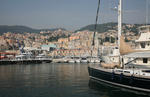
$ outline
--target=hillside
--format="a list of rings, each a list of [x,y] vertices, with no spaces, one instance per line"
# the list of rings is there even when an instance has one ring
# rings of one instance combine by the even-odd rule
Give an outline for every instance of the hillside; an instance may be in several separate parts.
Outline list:
[[[35,29],[25,26],[12,26],[4,25],[0,25],[0,34],[7,33],[7,32],[18,33],[22,33],[26,32],[33,33],[39,33],[41,31],[54,31],[59,29],[64,30],[66,30],[64,28],[60,28],[48,29]]]
[[[115,29],[113,27],[117,26],[117,23],[107,23],[103,24],[97,24],[97,32],[101,32],[99,33],[104,32],[105,32],[110,29]],[[85,30],[94,31],[95,29],[95,24],[91,24],[89,25],[88,25],[84,27],[83,27],[76,31],[81,31]]]
[[[111,23],[97,24],[97,32],[102,33],[103,32],[107,32],[109,30],[117,30],[117,25],[119,24],[115,23],[112,23],[111,21]],[[135,33],[139,32],[138,31],[138,27],[142,25],[143,24],[131,24],[129,25],[134,25],[131,27],[126,26],[128,25],[130,24],[124,24],[123,25],[123,31],[126,32],[126,30],[129,30]],[[88,25],[79,29],[80,30],[77,30],[74,32],[86,30],[92,31],[95,31],[94,27],[95,29],[95,25],[93,24],[90,25]]]

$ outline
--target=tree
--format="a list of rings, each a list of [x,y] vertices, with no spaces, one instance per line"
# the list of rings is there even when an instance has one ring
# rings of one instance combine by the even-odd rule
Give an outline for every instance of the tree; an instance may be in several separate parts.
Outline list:
[[[111,36],[110,39],[111,39],[111,43],[115,43],[115,38]]]
[[[129,42],[128,38],[125,37],[125,42]]]
[[[110,37],[105,36],[107,37],[105,37],[105,42],[110,42]]]

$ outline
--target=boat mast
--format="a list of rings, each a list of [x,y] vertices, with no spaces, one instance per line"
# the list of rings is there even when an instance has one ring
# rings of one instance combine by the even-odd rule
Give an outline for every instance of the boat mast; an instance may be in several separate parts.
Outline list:
[[[122,0],[119,0],[118,11],[118,48],[120,51],[120,41],[122,30]],[[120,57],[120,53],[119,51],[119,55]]]
[[[95,38],[97,27],[98,18],[100,6],[100,2],[101,4],[100,0],[98,0],[98,4],[96,16],[95,27],[94,25],[95,29],[93,30],[95,30],[93,34],[92,44],[91,53],[91,59],[93,56],[93,51],[95,44]]]
[[[118,42],[119,56],[119,60],[118,60],[120,67],[124,67],[122,61],[122,59],[120,55],[120,41],[122,30],[122,0],[119,0],[118,11]]]
[[[149,7],[149,2],[150,1],[146,0],[146,22],[147,32],[150,32],[150,26],[148,25],[148,21],[149,9],[148,11]]]

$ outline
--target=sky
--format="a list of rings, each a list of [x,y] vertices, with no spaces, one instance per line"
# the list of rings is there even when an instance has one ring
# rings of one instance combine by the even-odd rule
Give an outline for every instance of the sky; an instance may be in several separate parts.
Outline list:
[[[98,0],[0,0],[0,25],[22,25],[38,29],[45,28],[56,28],[60,27],[65,28],[69,30],[76,30],[87,25],[96,23],[95,22],[96,12],[97,8]],[[126,23],[132,23],[130,24],[139,23],[146,23],[146,16],[147,18],[148,23],[150,23],[150,0],[123,0],[123,22]],[[112,22],[117,22],[117,13],[113,8],[117,6],[118,2],[118,0],[101,0],[100,11],[98,21],[99,24],[103,23]],[[146,3],[148,7],[148,10],[146,10]]]

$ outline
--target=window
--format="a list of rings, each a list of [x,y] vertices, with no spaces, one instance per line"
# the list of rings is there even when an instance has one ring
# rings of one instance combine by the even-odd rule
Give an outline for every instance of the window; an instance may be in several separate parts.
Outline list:
[[[130,71],[124,71],[124,73],[130,73]]]
[[[141,43],[140,46],[141,44],[141,48],[145,48],[145,43]]]
[[[143,58],[143,63],[148,63],[148,59],[147,58]]]
[[[150,73],[150,70],[142,70],[142,72]]]
[[[136,60],[134,60],[134,63],[136,63]]]

